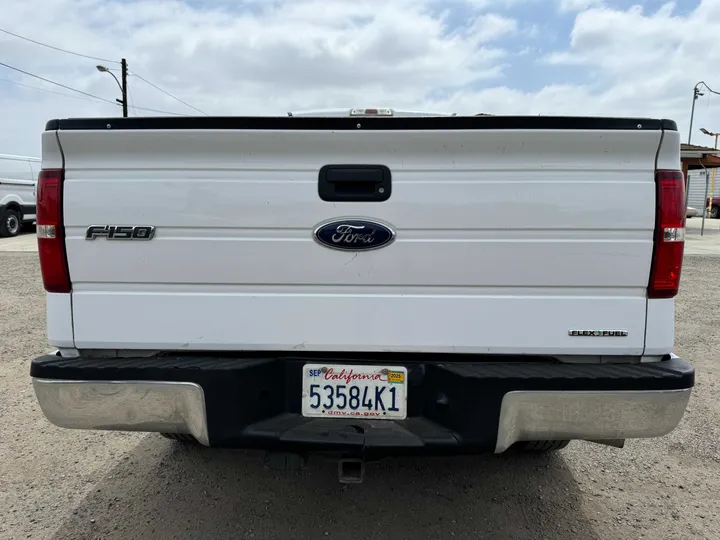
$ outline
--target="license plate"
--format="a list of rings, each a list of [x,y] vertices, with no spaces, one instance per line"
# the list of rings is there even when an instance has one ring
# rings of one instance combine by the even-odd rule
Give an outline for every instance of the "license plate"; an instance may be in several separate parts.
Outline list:
[[[398,420],[407,418],[407,371],[405,367],[348,365],[306,364],[303,369],[302,396],[302,415],[306,417],[321,417],[354,418]]]

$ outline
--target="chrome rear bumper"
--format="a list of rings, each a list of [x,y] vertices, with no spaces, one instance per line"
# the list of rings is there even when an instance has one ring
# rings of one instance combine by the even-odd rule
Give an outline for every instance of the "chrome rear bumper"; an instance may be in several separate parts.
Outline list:
[[[495,453],[502,453],[516,442],[527,441],[566,439],[609,440],[663,436],[673,430],[681,420],[691,394],[691,388],[677,390],[615,391],[511,391],[503,397],[500,410]],[[33,378],[33,384],[41,409],[50,422],[64,428],[138,431],[191,434],[203,445],[210,445],[204,392],[200,385],[186,382],[140,381],[92,381]]]
[[[691,394],[691,388],[675,390],[620,391],[519,391],[506,393],[502,401],[495,453],[502,453],[516,442],[527,441],[575,439],[592,440],[609,440],[658,437],[667,434],[677,427],[682,418]]]
[[[33,386],[42,411],[49,421],[59,427],[83,429],[137,431],[191,434],[202,444],[209,445],[208,427],[204,393],[200,385],[188,382],[139,381],[102,381],[60,380],[33,378]]]

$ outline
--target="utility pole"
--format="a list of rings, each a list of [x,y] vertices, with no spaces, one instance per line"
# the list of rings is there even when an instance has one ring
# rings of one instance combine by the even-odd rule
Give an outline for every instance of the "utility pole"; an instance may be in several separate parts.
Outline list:
[[[692,136],[692,132],[694,116],[695,108],[695,103],[700,96],[706,95],[700,91],[700,86],[704,86],[705,89],[713,94],[720,95],[720,92],[717,92],[710,88],[704,81],[699,81],[695,86],[693,90],[693,100],[692,104],[690,122],[690,126],[688,136],[688,145],[690,145]]]
[[[688,135],[688,145],[690,145],[692,136],[693,122],[694,118],[695,106],[696,102],[699,98],[705,94],[699,90],[699,85],[705,83],[699,83],[694,87],[693,94],[693,99],[691,112],[689,132]]]
[[[121,88],[122,94],[122,99],[123,117],[128,117],[128,109],[127,76],[127,63],[125,58],[121,58],[121,78],[122,84]]]
[[[122,105],[123,113],[123,117],[128,117],[128,102],[127,79],[127,63],[125,58],[121,58],[121,76],[122,84],[111,70],[105,66],[101,65],[97,65],[96,68],[99,72],[108,73],[114,78],[121,91],[122,99],[116,99],[116,101]]]

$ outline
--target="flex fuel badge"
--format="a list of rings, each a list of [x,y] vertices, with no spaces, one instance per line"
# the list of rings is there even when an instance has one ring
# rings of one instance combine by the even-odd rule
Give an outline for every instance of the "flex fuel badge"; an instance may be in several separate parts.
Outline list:
[[[624,330],[569,330],[568,334],[572,337],[628,337],[628,332]]]

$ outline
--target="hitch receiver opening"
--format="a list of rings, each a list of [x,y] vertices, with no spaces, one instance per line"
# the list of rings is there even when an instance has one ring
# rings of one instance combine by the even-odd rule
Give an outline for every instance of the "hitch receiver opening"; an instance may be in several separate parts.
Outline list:
[[[345,459],[338,462],[338,478],[340,483],[362,483],[364,479],[365,465],[364,461],[355,459]]]

